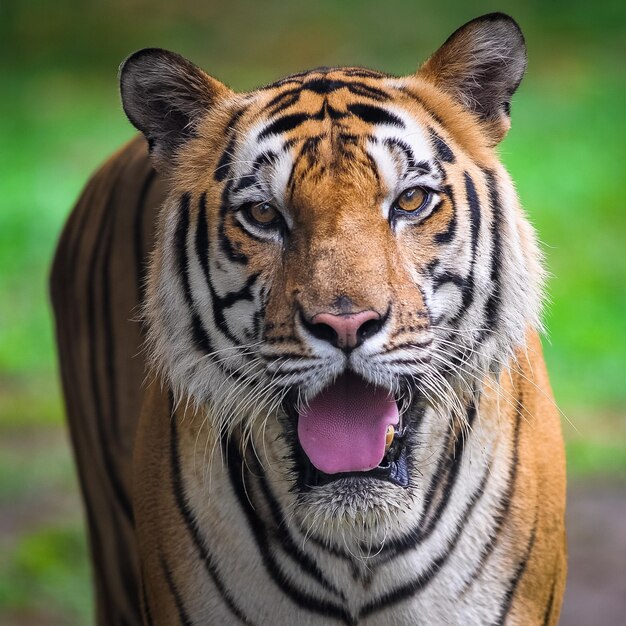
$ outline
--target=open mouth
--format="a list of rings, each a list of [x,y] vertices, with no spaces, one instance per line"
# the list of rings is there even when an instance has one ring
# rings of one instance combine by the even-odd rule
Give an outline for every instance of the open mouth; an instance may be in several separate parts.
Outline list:
[[[310,487],[322,485],[346,478],[385,480],[402,487],[408,486],[409,476],[407,461],[407,429],[403,424],[396,400],[386,389],[372,385],[353,372],[346,372],[325,388],[298,411],[291,411],[293,417],[297,417],[298,463],[302,487]]]

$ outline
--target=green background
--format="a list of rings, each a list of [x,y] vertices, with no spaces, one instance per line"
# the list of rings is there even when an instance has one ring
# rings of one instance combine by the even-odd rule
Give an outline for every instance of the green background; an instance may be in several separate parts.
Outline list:
[[[550,273],[545,350],[556,397],[564,413],[570,476],[575,480],[592,475],[626,476],[626,214],[623,187],[626,141],[623,118],[626,111],[626,3],[620,2],[552,1],[472,2],[388,0],[293,2],[246,0],[225,2],[95,1],[4,0],[0,5],[0,528],[0,619],[3,624],[89,624],[91,599],[80,505],[63,423],[46,284],[50,261],[62,224],[87,177],[105,157],[134,134],[118,102],[116,72],[121,59],[140,47],[155,46],[177,50],[235,89],[250,89],[288,73],[319,65],[359,64],[399,74],[412,72],[454,29],[475,16],[498,9],[515,16],[526,34],[529,56],[528,74],[513,102],[511,132],[501,146],[501,156],[514,177],[523,203],[539,233]]]

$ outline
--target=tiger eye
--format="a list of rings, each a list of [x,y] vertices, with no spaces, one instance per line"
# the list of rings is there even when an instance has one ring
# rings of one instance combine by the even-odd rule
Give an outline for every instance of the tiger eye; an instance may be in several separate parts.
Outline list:
[[[396,202],[396,207],[405,212],[414,212],[420,209],[424,204],[428,196],[427,192],[422,187],[413,187],[403,192],[398,198]]]
[[[270,225],[278,219],[279,215],[278,211],[270,204],[266,202],[262,202],[253,204],[248,208],[248,213],[252,220],[263,226]]]

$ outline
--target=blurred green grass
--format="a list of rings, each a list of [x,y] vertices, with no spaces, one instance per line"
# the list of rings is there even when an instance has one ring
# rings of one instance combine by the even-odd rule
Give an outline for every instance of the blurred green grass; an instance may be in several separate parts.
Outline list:
[[[78,494],[78,487],[73,464],[65,436],[60,428],[32,420],[25,425],[3,421],[0,436],[0,552],[0,623],[9,626],[40,624],[67,626],[89,623],[92,610],[92,593],[85,536]]]
[[[94,168],[133,133],[118,104],[116,66],[131,50],[154,45],[178,50],[236,89],[250,89],[292,71],[320,65],[361,64],[400,74],[411,72],[460,24],[480,14],[503,9],[502,4],[479,0],[463,4],[442,0],[435,5],[408,0],[320,1],[316,3],[242,0],[228,2],[112,0],[107,3],[33,0],[28,3],[6,0],[0,4],[0,180],[0,544],[0,620],[1,624],[89,624],[91,600],[80,506],[70,453],[63,431],[63,413],[56,379],[54,344],[47,295],[47,275],[56,240],[74,200]],[[626,154],[623,118],[626,102],[625,36],[626,8],[623,2],[512,1],[503,7],[523,25],[529,49],[529,72],[513,102],[512,129],[500,152],[517,185],[522,202],[539,232],[551,277],[548,288],[546,357],[557,400],[572,424],[564,420],[570,477],[626,473],[626,266],[623,168]]]

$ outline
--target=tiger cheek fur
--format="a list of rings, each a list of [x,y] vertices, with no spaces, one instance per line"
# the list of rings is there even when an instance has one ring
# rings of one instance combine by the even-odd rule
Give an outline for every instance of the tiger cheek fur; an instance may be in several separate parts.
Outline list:
[[[415,75],[399,78],[361,68],[323,68],[297,74],[250,93],[237,94],[177,54],[155,49],[134,53],[121,68],[122,103],[130,121],[145,135],[121,150],[93,178],[64,230],[52,274],[52,291],[67,406],[89,518],[100,624],[488,624],[557,624],[564,584],[564,458],[558,415],[551,393],[539,342],[543,270],[535,237],[494,149],[509,129],[509,103],[526,67],[522,33],[510,17],[492,13],[460,27]],[[128,321],[141,309],[142,325]]]

